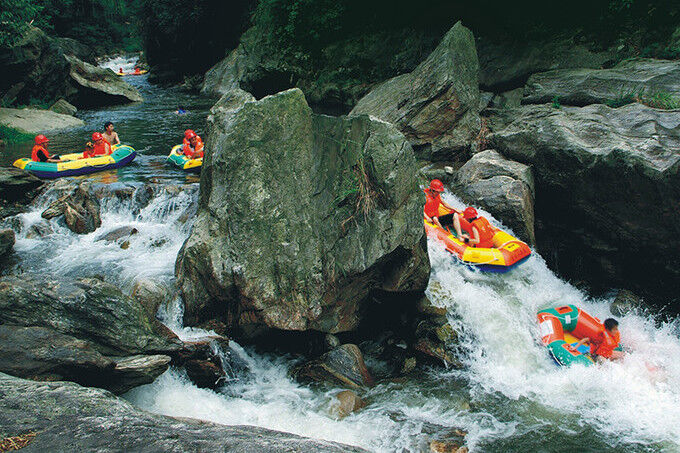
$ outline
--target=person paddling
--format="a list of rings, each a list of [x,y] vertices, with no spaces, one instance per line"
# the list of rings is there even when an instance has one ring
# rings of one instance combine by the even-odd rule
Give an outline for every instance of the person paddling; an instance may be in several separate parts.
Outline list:
[[[83,155],[83,158],[88,158],[103,155],[108,155],[112,154],[112,148],[109,142],[105,140],[102,134],[98,132],[94,132],[92,136],[93,143],[89,146],[86,147],[86,150]]]
[[[193,130],[189,129],[185,131],[182,149],[184,155],[191,159],[202,158],[204,154],[203,151],[204,146],[200,136],[198,136]]]
[[[114,130],[114,126],[111,121],[107,121],[104,125],[104,132],[102,133],[103,137],[109,144],[113,145],[120,144],[121,142],[118,135]]]
[[[609,318],[604,321],[604,328],[593,338],[583,337],[575,346],[576,349],[583,344],[590,343],[590,353],[599,363],[606,359],[611,360],[621,360],[623,357],[623,351],[615,350],[619,345],[620,341],[620,333],[618,328],[619,322],[613,318]]]
[[[57,163],[62,161],[58,155],[52,156],[51,157],[47,149],[49,140],[45,135],[40,134],[35,136],[34,140],[35,144],[32,150],[31,159],[36,162],[44,162]]]
[[[441,199],[441,195],[444,191],[443,183],[437,179],[433,179],[430,183],[429,187],[424,190],[426,195],[426,202],[424,208],[424,214],[425,218],[429,223],[433,223],[443,228],[446,226],[453,226],[456,213],[455,209]],[[439,216],[439,207],[442,206],[451,213]]]
[[[488,248],[493,247],[493,237],[495,233],[492,227],[486,218],[479,216],[477,210],[473,207],[468,207],[463,211],[462,220],[459,215],[454,218],[454,227],[458,235],[468,244],[475,247]]]

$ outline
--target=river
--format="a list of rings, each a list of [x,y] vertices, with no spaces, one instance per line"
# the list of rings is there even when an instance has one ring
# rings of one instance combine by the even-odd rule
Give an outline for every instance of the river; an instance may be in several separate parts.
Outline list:
[[[330,416],[329,405],[338,388],[300,385],[287,374],[298,358],[259,353],[234,342],[224,354],[231,366],[227,382],[217,391],[196,388],[180,370],[171,369],[153,383],[133,390],[123,397],[143,409],[169,415],[198,418],[228,424],[248,424],[361,446],[372,451],[429,451],[429,442],[459,427],[469,432],[466,441],[472,451],[494,452],[565,451],[680,451],[680,324],[651,312],[630,314],[619,319],[623,342],[633,350],[622,363],[608,363],[603,366],[556,368],[540,341],[534,313],[542,307],[576,303],[600,318],[610,317],[609,298],[593,299],[552,273],[538,254],[507,275],[482,274],[456,264],[440,244],[430,241],[429,250],[433,269],[427,295],[437,304],[447,308],[451,324],[460,332],[460,356],[465,366],[464,370],[419,369],[404,379],[382,382],[363,394],[369,406],[339,421]],[[133,165],[105,175],[86,176],[113,192],[122,187],[150,193],[143,202],[107,197],[102,206],[102,226],[92,234],[78,235],[52,221],[49,233],[40,238],[30,234],[31,226],[42,222],[40,212],[55,195],[49,191],[38,198],[27,212],[18,216],[16,252],[22,269],[62,277],[101,274],[128,292],[138,277],[152,278],[173,285],[175,256],[191,229],[190,211],[197,201],[198,180],[165,166],[165,156],[187,126],[203,132],[207,111],[213,100],[195,97],[180,90],[154,87],[143,77],[129,77],[146,98],[143,103],[77,113],[87,126],[53,136],[53,149],[60,153],[85,141],[88,134],[106,120],[113,121],[124,143],[129,143],[141,153]],[[165,323],[185,339],[206,333],[181,326],[181,301],[176,300],[158,314]],[[140,232],[132,237],[128,249],[96,239],[102,234],[124,225],[133,226]],[[180,102],[192,113],[179,117],[172,112]],[[454,205],[463,206],[452,194],[444,196]],[[659,367],[659,372],[649,372],[646,362]]]

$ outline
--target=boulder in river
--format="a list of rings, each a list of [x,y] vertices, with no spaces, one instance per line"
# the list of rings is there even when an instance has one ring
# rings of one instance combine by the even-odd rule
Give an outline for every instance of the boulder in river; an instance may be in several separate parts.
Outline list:
[[[178,256],[175,274],[186,305],[185,325],[195,325],[212,318],[225,319],[236,335],[253,337],[264,329],[308,330],[332,333],[355,330],[374,291],[403,295],[423,292],[429,277],[429,264],[422,222],[422,192],[418,189],[417,166],[410,144],[393,125],[364,115],[342,118],[313,114],[299,88],[212,112],[207,143],[209,149],[203,163],[199,209],[193,229]]]
[[[115,364],[113,371],[113,376],[105,387],[109,390],[117,394],[121,394],[126,392],[135,387],[151,383],[159,376],[167,370],[171,361],[171,357],[161,354],[155,355],[137,355],[113,359]]]
[[[680,124],[680,110],[665,111],[634,104],[614,109],[603,105],[595,104],[584,107],[563,107],[557,110],[548,105],[533,105],[496,113],[491,119],[491,141],[494,148],[508,158],[533,167],[536,189],[535,210],[538,246],[551,265],[569,278],[585,279],[593,285],[644,288],[656,294],[677,296],[671,285],[657,285],[658,281],[677,282],[680,278],[680,258],[676,252],[680,247]]]
[[[151,318],[155,317],[161,304],[167,302],[170,296],[168,288],[152,279],[141,278],[136,280],[132,290],[131,297],[139,302],[145,309]]]
[[[0,169],[0,219],[10,215],[14,215],[24,210],[25,208],[36,195],[44,184],[42,180],[27,172],[14,167],[5,167]]]
[[[51,111],[62,114],[73,116],[77,113],[77,108],[71,104],[66,101],[65,99],[61,98],[52,105],[49,109]]]
[[[50,110],[44,110],[29,108],[18,109],[8,108],[0,108],[0,124],[11,128],[20,130],[30,134],[47,133],[57,130],[83,126],[83,121],[70,115],[60,113]]]
[[[0,258],[4,257],[10,253],[15,243],[15,234],[13,230],[8,228],[9,229],[4,229],[0,230]]]
[[[296,378],[305,381],[326,381],[352,388],[369,387],[373,385],[373,379],[364,362],[363,356],[359,348],[353,344],[344,344],[322,355],[319,359],[308,362],[296,368],[293,372]]]
[[[359,452],[366,451],[359,448],[326,441],[314,440],[291,434],[250,426],[227,426],[205,421],[186,418],[176,418],[153,414],[136,408],[126,401],[101,390],[82,387],[74,383],[62,382],[47,383],[30,381],[0,373],[0,433],[4,437],[34,433],[24,451],[96,451],[102,453],[125,451],[133,451],[142,453],[164,451],[213,451],[277,453],[283,451],[294,451],[304,453]]]
[[[144,101],[137,89],[131,86],[109,69],[101,68],[79,60],[76,56],[64,55],[70,66],[70,76],[74,87],[73,92],[68,95],[68,100],[80,107],[96,107],[100,106]]]
[[[514,231],[522,240],[526,241],[531,245],[535,245],[534,224],[534,180],[530,166],[509,160],[493,150],[487,150],[476,154],[457,171],[454,186],[455,192],[468,204],[480,206],[491,213]]]
[[[631,291],[623,289],[619,290],[614,300],[610,305],[610,310],[613,315],[618,317],[622,317],[632,312],[642,309],[644,307],[643,300]]]
[[[460,153],[469,151],[481,127],[478,111],[479,99],[478,76],[479,65],[473,34],[459,22],[449,30],[438,46],[413,72],[395,77],[378,85],[359,101],[350,114],[368,114],[395,124],[409,139],[418,157],[431,160],[446,160]]]
[[[332,402],[331,412],[336,418],[341,419],[346,417],[352,413],[356,412],[366,406],[366,402],[361,398],[352,390],[344,390],[335,395],[333,403]]]
[[[561,105],[583,106],[590,104],[610,104],[615,105],[640,99],[644,102],[645,98],[652,98],[656,95],[664,95],[675,96],[680,90],[680,60],[635,59],[622,62],[610,69],[587,69],[583,68],[554,70],[535,74],[530,77],[525,87],[522,102],[526,104],[536,104],[547,103],[557,98]]]
[[[100,209],[100,205],[99,201],[91,189],[90,183],[83,182],[51,203],[47,209],[41,214],[43,218],[48,219],[63,216],[64,222],[70,230],[78,234],[83,234],[95,231],[101,224]]]

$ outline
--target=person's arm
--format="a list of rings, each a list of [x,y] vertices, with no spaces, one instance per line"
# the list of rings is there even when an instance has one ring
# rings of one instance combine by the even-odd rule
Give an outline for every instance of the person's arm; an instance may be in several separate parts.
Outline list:
[[[582,345],[589,342],[591,340],[587,337],[585,337],[581,339],[574,345],[575,350],[576,349]]]
[[[121,142],[117,133],[118,132],[114,132],[113,143],[113,145],[120,144]]]
[[[480,238],[479,233],[476,227],[473,226],[472,228],[473,238],[472,236],[469,240],[469,244],[475,245],[480,243]]]
[[[441,200],[441,205],[449,211],[451,212],[458,213],[458,211],[453,207],[447,203],[445,201]]]

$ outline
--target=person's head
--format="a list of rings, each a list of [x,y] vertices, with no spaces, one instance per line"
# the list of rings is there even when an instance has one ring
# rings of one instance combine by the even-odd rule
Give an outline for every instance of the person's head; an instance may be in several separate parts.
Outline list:
[[[48,146],[47,145],[49,141],[49,140],[45,135],[41,134],[37,135],[36,135],[34,140],[36,145]]]
[[[94,148],[94,144],[91,142],[87,142],[85,146],[86,148],[86,149],[90,150]]]
[[[189,141],[194,147],[198,142],[198,136],[194,134],[189,140]]]
[[[433,192],[440,193],[444,192],[444,187],[442,182],[438,179],[434,179],[430,181],[429,190]]]
[[[103,140],[103,136],[101,133],[97,132],[96,132],[92,134],[92,140],[95,142],[99,142]]]
[[[466,220],[470,221],[475,219],[478,217],[478,213],[476,209],[473,207],[468,207],[463,211],[463,216]]]
[[[618,332],[618,325],[619,325],[618,321],[613,318],[609,318],[604,321],[604,326],[606,330],[612,333],[614,333]]]
[[[111,121],[107,121],[104,125],[104,129],[107,133],[111,133],[114,129],[114,126],[112,122]]]
[[[187,129],[184,134],[184,135],[187,140],[191,140],[192,138],[197,136],[197,134],[192,130],[191,129]]]

